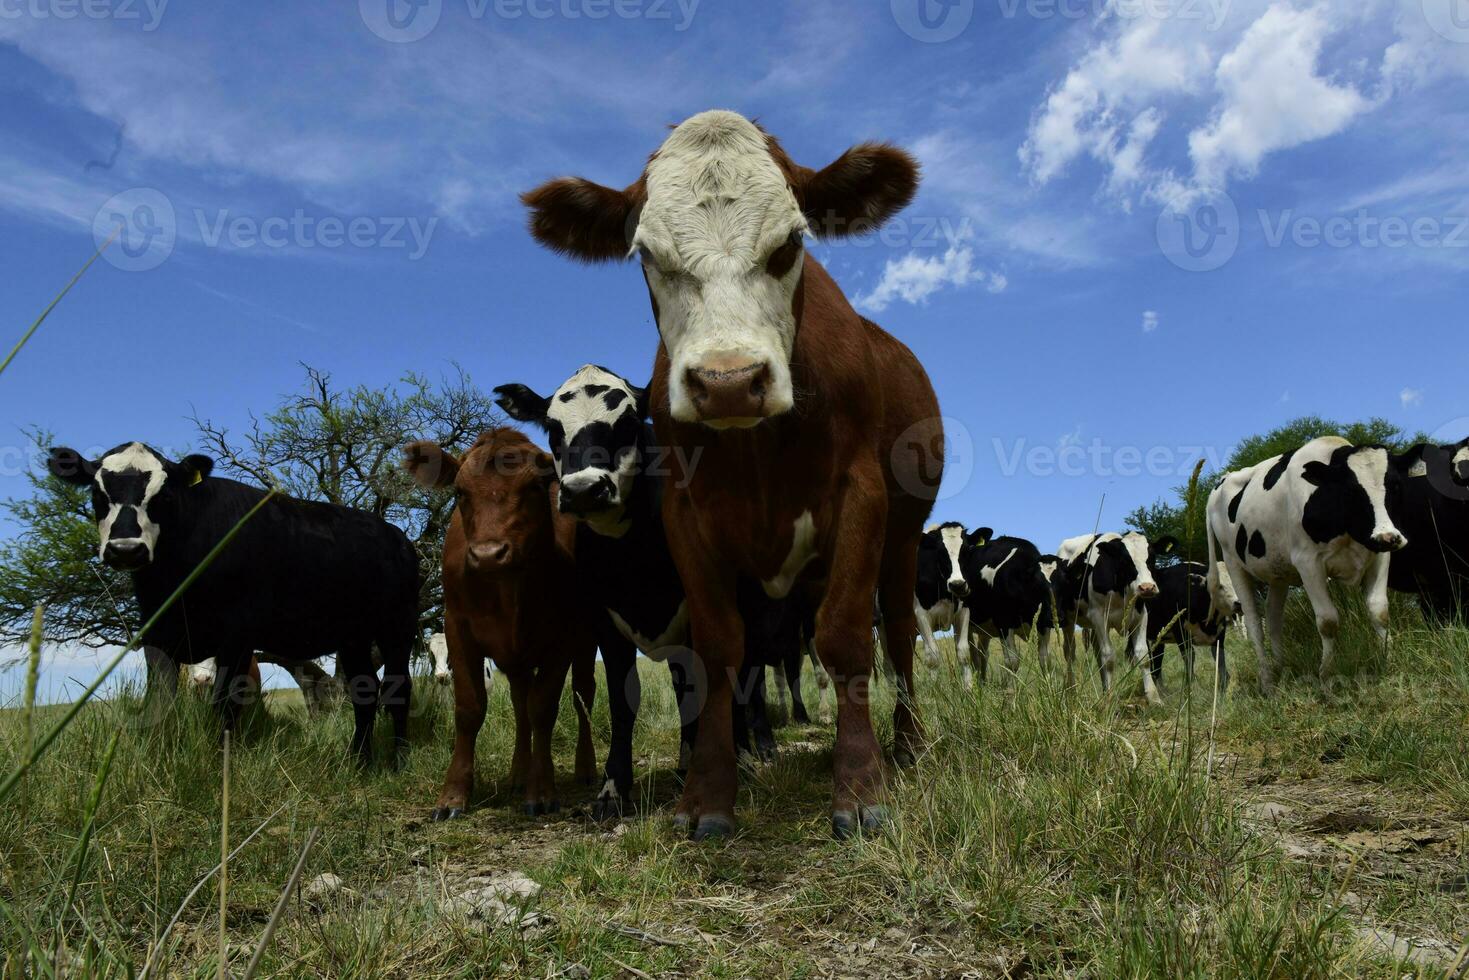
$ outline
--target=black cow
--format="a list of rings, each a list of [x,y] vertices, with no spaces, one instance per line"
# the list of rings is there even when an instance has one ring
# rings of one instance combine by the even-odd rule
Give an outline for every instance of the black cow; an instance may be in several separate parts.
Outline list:
[[[592,809],[595,819],[612,818],[630,805],[633,779],[632,736],[640,694],[636,652],[669,664],[681,716],[680,769],[686,768],[694,745],[701,696],[690,639],[685,593],[668,547],[662,515],[667,460],[653,441],[645,390],[604,368],[587,364],[546,398],[520,383],[495,387],[497,402],[512,418],[539,426],[546,432],[560,480],[559,509],[578,518],[576,565],[590,596],[607,611],[596,632],[608,681],[612,732],[603,787]],[[734,684],[738,709],[732,715],[737,745],[765,756],[775,752],[775,742],[765,710],[764,666],[782,665],[800,645],[800,620],[791,600],[771,600],[752,582],[740,582],[740,603],[746,624],[746,656]]]
[[[1452,445],[1418,444],[1403,454],[1389,456],[1387,504],[1393,521],[1409,542],[1390,559],[1388,584],[1391,589],[1416,594],[1425,618],[1432,624],[1469,620],[1469,438]]]
[[[1195,562],[1180,562],[1173,565],[1153,568],[1153,576],[1159,592],[1153,598],[1142,600],[1148,612],[1147,638],[1152,657],[1151,668],[1155,684],[1163,686],[1163,648],[1169,644],[1177,646],[1183,655],[1190,685],[1194,676],[1195,646],[1211,647],[1215,656],[1218,690],[1222,693],[1228,688],[1228,673],[1225,652],[1225,641],[1229,624],[1243,611],[1227,572],[1221,564],[1212,594],[1207,565]]]
[[[404,532],[379,518],[346,507],[277,495],[266,503],[149,632],[147,646],[177,663],[193,664],[213,656],[219,666],[214,697],[227,729],[236,725],[245,687],[236,681],[248,670],[255,650],[268,650],[279,661],[307,661],[336,652],[357,717],[351,747],[364,764],[371,760],[371,733],[379,704],[386,706],[393,720],[397,749],[405,748],[411,689],[409,661],[417,633],[418,560]],[[193,454],[175,463],[140,442],[130,442],[89,461],[70,448],[52,448],[48,462],[50,473],[66,482],[91,489],[103,560],[114,568],[131,571],[141,615],[148,620],[230,530],[267,495],[260,489],[211,475],[213,460]],[[381,689],[372,663],[375,643],[385,663]]]
[[[1000,638],[1007,668],[1012,674],[1018,672],[1021,660],[1015,637],[1028,640],[1033,628],[1038,631],[1038,660],[1043,670],[1048,666],[1050,634],[1053,628],[1053,597],[1050,579],[1042,568],[1042,556],[1034,544],[1022,538],[1006,536],[990,539],[985,528],[966,537],[960,561],[963,577],[970,587],[964,602],[968,610],[970,628],[974,633],[971,658],[982,679],[987,676],[989,645],[992,638]],[[967,664],[965,682],[969,683]]]

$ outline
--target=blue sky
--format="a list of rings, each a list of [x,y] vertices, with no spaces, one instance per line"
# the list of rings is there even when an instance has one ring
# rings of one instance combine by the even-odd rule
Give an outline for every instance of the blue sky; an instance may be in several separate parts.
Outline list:
[[[1469,259],[1469,0],[886,0],[777,4],[704,0],[382,0],[335,3],[169,4],[151,0],[0,0],[1,321],[16,336],[93,250],[96,230],[124,215],[122,239],[63,303],[0,383],[0,494],[24,493],[18,427],[39,422],[70,444],[96,448],[135,438],[182,450],[192,412],[234,426],[299,385],[301,361],[329,370],[341,384],[388,384],[408,369],[438,373],[457,360],[485,387],[515,379],[548,390],[586,361],[646,379],[656,340],[642,279],[631,266],[578,267],[537,248],[525,232],[516,193],[569,172],[620,186],[632,180],[668,125],[713,106],[757,116],[803,164],[822,166],[856,140],[891,139],[919,155],[926,181],[900,224],[876,241],[812,246],[862,309],[909,344],[929,369],[956,442],[941,516],[1032,537],[1046,549],[1101,520],[1108,527],[1178,483],[1201,452],[1218,459],[1242,436],[1308,412],[1343,418],[1376,415],[1448,438],[1469,433],[1465,330]]]

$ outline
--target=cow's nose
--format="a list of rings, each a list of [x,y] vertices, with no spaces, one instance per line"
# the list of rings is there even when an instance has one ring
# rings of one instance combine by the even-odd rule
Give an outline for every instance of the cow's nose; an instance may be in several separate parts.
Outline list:
[[[1152,598],[1156,596],[1158,592],[1158,586],[1154,583],[1140,583],[1137,589],[1138,595],[1142,598]]]
[[[967,597],[970,591],[970,588],[965,580],[961,579],[949,580],[948,587],[952,594],[961,599]]]
[[[123,570],[130,570],[140,568],[148,562],[148,550],[145,544],[138,541],[122,541],[120,542],[109,542],[105,547],[103,557],[106,564],[116,569]]]
[[[443,671],[435,671],[434,676],[435,681],[440,684],[446,684],[451,680],[451,675],[449,671],[445,670]]]
[[[559,490],[558,508],[564,513],[582,516],[606,510],[613,505],[615,489],[613,482],[609,476],[603,475],[598,479],[589,483],[573,485],[562,483]]]
[[[1237,617],[1243,615],[1243,607],[1241,601],[1235,601],[1232,607],[1233,615]]]
[[[468,547],[466,555],[466,562],[470,569],[479,570],[500,567],[508,563],[510,548],[508,542],[501,540],[493,540],[473,544]]]
[[[685,387],[700,419],[707,422],[721,422],[755,421],[764,418],[766,397],[771,378],[771,366],[765,361],[716,359],[689,368],[685,374]]]
[[[1396,551],[1407,545],[1407,540],[1399,531],[1384,531],[1374,535],[1372,541],[1384,551]]]

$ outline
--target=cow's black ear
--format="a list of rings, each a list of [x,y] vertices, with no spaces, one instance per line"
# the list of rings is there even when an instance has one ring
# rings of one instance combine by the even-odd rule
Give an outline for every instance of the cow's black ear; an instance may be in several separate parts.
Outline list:
[[[497,386],[493,391],[496,396],[496,404],[504,410],[511,418],[544,427],[550,400],[540,396],[526,386],[518,383]]]
[[[966,535],[966,542],[975,547],[982,547],[995,537],[992,529],[988,527],[978,528]]]
[[[1325,486],[1337,481],[1340,474],[1340,469],[1318,460],[1314,460],[1305,464],[1301,471],[1302,477],[1308,482],[1319,487]]]
[[[52,447],[49,451],[47,466],[50,474],[67,483],[78,486],[87,486],[92,483],[98,466],[97,462],[88,460],[75,450],[67,447]]]
[[[199,483],[211,474],[215,464],[211,457],[201,454],[190,454],[180,461],[180,466],[184,472],[187,485],[193,485]]]
[[[1171,535],[1165,535],[1150,543],[1150,556],[1156,557],[1176,554],[1181,548],[1179,541]]]
[[[649,387],[640,387],[628,384],[634,396],[635,409],[640,420],[647,420],[650,416],[650,398]]]

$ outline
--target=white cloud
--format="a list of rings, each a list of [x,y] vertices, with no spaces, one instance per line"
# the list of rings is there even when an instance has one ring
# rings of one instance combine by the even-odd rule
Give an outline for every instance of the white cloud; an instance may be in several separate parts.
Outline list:
[[[1232,174],[1251,177],[1267,154],[1339,133],[1358,115],[1374,106],[1373,101],[1349,86],[1336,86],[1317,72],[1322,43],[1333,32],[1326,5],[1300,10],[1275,5],[1249,27],[1238,46],[1219,60],[1215,81],[1222,98],[1209,124],[1193,131],[1188,138],[1196,185],[1221,189]]]
[[[1401,404],[1404,408],[1421,406],[1423,400],[1424,394],[1422,390],[1409,387],[1405,387],[1399,394]]]
[[[1142,329],[1144,333],[1150,333],[1156,331],[1159,325],[1159,317],[1157,311],[1143,311],[1142,318]]]
[[[1224,190],[1231,179],[1252,177],[1270,155],[1340,133],[1389,97],[1391,86],[1380,83],[1376,70],[1424,78],[1449,58],[1462,59],[1469,73],[1469,56],[1426,38],[1416,0],[1235,0],[1219,23],[1175,11],[1173,16],[1103,17],[1096,26],[1102,37],[1088,47],[1038,107],[1018,152],[1023,169],[1034,183],[1044,185],[1062,176],[1077,160],[1088,157],[1102,166],[1104,193],[1126,211],[1138,197],[1158,203],[1204,190]]]
[[[871,291],[857,299],[856,305],[877,312],[884,311],[895,299],[916,305],[925,303],[929,297],[946,286],[962,287],[974,283],[983,283],[992,294],[1003,291],[1009,283],[1003,274],[975,267],[973,249],[957,242],[950,244],[942,257],[932,256],[924,257],[913,251],[897,259],[887,261],[880,280]]]

